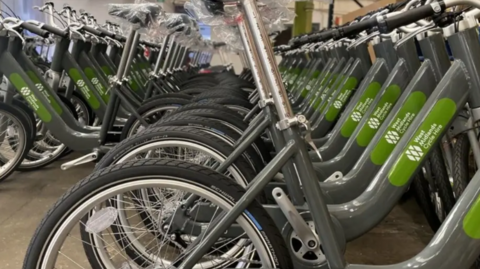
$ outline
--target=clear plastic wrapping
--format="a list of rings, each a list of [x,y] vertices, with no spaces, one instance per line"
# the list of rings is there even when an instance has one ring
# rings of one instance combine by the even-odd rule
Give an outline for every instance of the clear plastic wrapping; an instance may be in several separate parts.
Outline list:
[[[243,49],[243,43],[242,43],[238,28],[235,27],[236,23],[235,19],[239,12],[235,12],[235,7],[227,9],[228,13],[223,11],[223,3],[219,1],[192,0],[184,5],[185,9],[188,13],[199,21],[207,25],[211,26],[214,40],[222,41],[227,43],[229,49],[236,51]],[[295,0],[260,0],[258,3],[261,16],[268,33],[277,33],[286,29],[284,24],[291,21],[296,17],[295,13],[288,8],[288,5]]]
[[[262,16],[264,24],[267,29],[269,33],[279,32],[285,30],[285,23],[293,20],[296,16],[295,12],[289,9],[288,6],[289,3],[294,2],[291,0],[261,0],[259,7],[259,11]]]
[[[225,42],[231,49],[235,51],[244,49],[239,30],[237,26],[233,25],[223,25],[221,26],[217,26],[212,28],[212,32],[215,37],[219,41]]]
[[[132,27],[135,29],[143,29],[150,30],[158,28],[158,21],[165,15],[160,5],[156,3],[146,2],[142,0],[138,0],[133,4],[108,4],[108,14],[112,16],[121,22],[122,28],[128,28]]]
[[[201,22],[207,25],[212,26],[218,26],[225,25],[224,13],[219,11],[219,9],[213,13],[210,11],[215,9],[213,6],[212,2],[200,0],[192,0],[184,4],[184,8],[192,17]],[[207,5],[211,5],[208,8]]]

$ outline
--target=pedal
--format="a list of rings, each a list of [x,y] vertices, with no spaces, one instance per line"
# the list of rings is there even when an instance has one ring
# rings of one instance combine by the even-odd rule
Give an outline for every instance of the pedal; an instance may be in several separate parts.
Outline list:
[[[65,171],[73,167],[81,165],[87,163],[93,162],[97,160],[99,156],[100,155],[96,152],[92,152],[92,153],[85,155],[69,162],[65,163],[61,165],[61,169]]]

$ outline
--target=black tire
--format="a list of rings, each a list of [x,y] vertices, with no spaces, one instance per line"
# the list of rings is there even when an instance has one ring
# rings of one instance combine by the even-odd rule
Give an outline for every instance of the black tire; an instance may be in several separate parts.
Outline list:
[[[193,88],[182,89],[180,92],[180,93],[187,94],[191,96],[193,96],[207,92],[211,90],[211,88],[207,88],[191,87]]]
[[[163,99],[158,99],[141,105],[137,110],[139,113],[144,118],[147,123],[152,124],[156,122],[162,118],[165,115],[157,113],[151,113],[160,107],[167,107],[171,106],[180,107],[187,104],[189,104],[192,102],[189,100],[177,98],[161,98]],[[133,114],[127,121],[124,126],[121,136],[121,140],[131,136],[132,128],[140,123],[138,120]]]
[[[471,148],[469,139],[467,134],[460,134],[457,138],[453,146],[453,191],[457,199],[459,198],[466,188],[471,179],[473,175],[471,169],[471,163],[470,156]]]
[[[430,197],[430,192],[428,183],[424,176],[421,170],[413,179],[411,187],[415,198],[419,206],[423,212],[428,223],[432,230],[436,231],[440,228],[441,223],[438,217],[435,212],[433,204]]]
[[[21,100],[16,98],[13,98],[12,103],[13,106],[19,109],[19,110],[25,117],[28,121],[29,123],[29,127],[31,131],[31,137],[32,141],[34,141],[36,137],[37,128],[36,127],[36,119],[33,110],[26,104]]]
[[[19,127],[16,132],[21,132],[25,140],[21,145],[16,145],[13,149],[21,154],[16,155],[18,156],[10,166],[4,169],[2,168],[2,172],[0,175],[0,182],[4,181],[10,175],[15,171],[22,162],[33,144],[33,140],[31,138],[31,134],[32,130],[29,127],[29,121],[19,109],[12,106],[4,103],[0,103],[0,112],[7,114],[11,117],[18,121]],[[6,162],[2,160],[0,162],[3,166]]]
[[[254,105],[249,102],[249,101],[237,98],[231,97],[227,97],[223,98],[215,98],[203,99],[199,102],[211,102],[231,107],[237,106],[238,107],[244,108],[242,111],[244,115],[248,112],[245,110],[250,110],[252,109]]]
[[[71,212],[77,209],[87,199],[106,189],[137,180],[141,178],[152,178],[158,175],[179,178],[175,180],[184,184],[193,184],[214,193],[226,201],[231,206],[238,202],[245,193],[244,189],[230,180],[230,179],[207,168],[188,163],[168,160],[140,160],[116,165],[96,172],[79,182],[64,194],[48,212],[41,222],[34,234],[27,250],[24,262],[23,269],[39,269],[39,261],[44,259],[44,253],[52,239],[54,234]],[[277,227],[260,203],[253,201],[247,208],[242,216],[248,219],[257,236],[261,237],[266,244],[265,249],[269,251],[270,260],[274,268],[293,269],[293,265],[286,245]],[[92,268],[104,268],[96,262],[94,249],[87,244],[83,244],[86,255],[89,259]],[[212,181],[216,188],[212,189]]]
[[[137,148],[154,141],[165,141],[173,138],[185,141],[193,142],[201,145],[225,157],[229,156],[233,150],[232,147],[219,138],[195,128],[183,126],[165,126],[167,127],[149,128],[124,140],[118,144],[105,155],[96,165],[94,171],[104,168],[113,164],[128,153]],[[235,170],[240,172],[246,183],[251,181],[255,177],[255,173],[249,164],[242,158],[239,158],[233,164]]]
[[[192,101],[197,102],[207,99],[220,98],[237,98],[244,101],[248,100],[248,96],[246,96],[233,90],[213,90],[195,96],[192,100]]]
[[[236,132],[235,130],[231,129],[227,126],[220,123],[204,117],[195,116],[191,115],[179,115],[160,120],[155,125],[156,127],[169,126],[190,126],[196,128],[204,128],[215,134],[225,138],[226,140],[225,142],[230,144],[233,147],[235,143],[239,140],[241,135]],[[262,156],[259,155],[253,146],[249,146],[246,150],[242,156],[252,167],[257,173],[261,171],[265,166],[262,159]]]
[[[183,106],[174,111],[170,114],[172,116],[178,113],[184,112],[189,110],[204,109],[209,109],[216,110],[220,113],[226,114],[234,118],[239,122],[243,122],[243,117],[237,112],[223,105],[211,102],[199,102],[201,103],[196,102],[198,103],[193,103],[186,105]]]
[[[149,102],[164,98],[176,98],[190,100],[194,97],[192,96],[187,94],[181,93],[163,93],[165,94],[161,94],[153,96],[149,98],[143,102],[141,103],[144,104],[149,103]]]
[[[457,136],[453,148],[453,190],[454,194],[457,199],[461,196],[467,187],[477,169],[475,161],[470,159],[471,153],[471,148],[469,139],[468,134],[464,133]],[[475,262],[471,267],[475,269],[480,269],[480,257],[478,257]]]
[[[91,107],[88,104],[83,95],[76,91],[72,91],[72,97],[76,98],[78,101],[83,103],[82,107],[83,106],[88,117],[88,121],[85,123],[90,126],[94,124],[95,118],[95,114]],[[65,97],[66,89],[63,88],[58,90],[58,95],[64,104],[68,107],[70,111],[74,111],[73,117],[74,116],[78,121],[79,116],[73,103]],[[68,102],[65,101],[68,100]]]
[[[433,231],[436,232],[439,227],[438,223],[442,223],[452,209],[456,201],[455,200],[449,176],[443,157],[441,148],[437,145],[433,149],[428,159],[423,163],[423,169],[418,173],[422,173],[422,182],[415,186],[416,192],[418,192],[417,197],[423,191],[430,199],[430,203],[422,202],[423,197],[418,197],[417,198],[418,203],[425,215]],[[420,186],[425,189],[421,191],[418,189]],[[437,221],[432,220],[436,217]],[[432,212],[425,213],[430,210]]]
[[[204,97],[208,98],[223,97],[234,97],[243,99],[247,100],[248,98],[248,94],[243,91],[239,89],[225,88],[219,88],[217,87],[208,92],[206,92],[196,96],[196,98]]]
[[[237,128],[239,133],[242,134],[249,127],[243,120],[239,120],[235,118],[230,116],[230,114],[223,114],[214,109],[192,109],[194,110],[181,111],[183,112],[173,114],[172,116],[187,115],[193,115],[218,120],[232,125]],[[265,144],[262,138],[258,138],[255,142],[255,147],[258,149],[256,150],[263,159],[264,164],[267,164],[272,158],[270,154],[269,155],[270,150]],[[153,127],[157,126],[154,123],[152,126]]]
[[[429,161],[434,178],[435,186],[442,203],[445,218],[453,208],[456,203],[452,187],[447,169],[440,146],[435,146],[433,151],[429,158]]]

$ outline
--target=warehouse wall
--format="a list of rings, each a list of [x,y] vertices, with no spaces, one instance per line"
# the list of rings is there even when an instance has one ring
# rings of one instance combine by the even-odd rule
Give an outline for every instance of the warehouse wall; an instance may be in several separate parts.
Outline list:
[[[320,23],[321,28],[325,28],[328,24],[328,13],[329,5],[320,1],[314,1],[314,9],[312,19],[312,23]],[[337,17],[341,18],[344,15],[360,8],[353,0],[335,0],[334,11],[334,18]],[[358,0],[363,6],[367,6],[378,1],[376,0]],[[294,10],[294,3],[291,3],[289,7],[290,9]]]

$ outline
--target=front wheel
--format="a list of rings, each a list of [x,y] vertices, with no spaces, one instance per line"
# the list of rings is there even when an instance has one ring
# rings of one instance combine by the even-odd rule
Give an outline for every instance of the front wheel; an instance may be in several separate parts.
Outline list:
[[[34,132],[30,127],[30,122],[22,112],[16,108],[4,103],[0,103],[0,139],[1,143],[0,150],[0,182],[6,179],[10,174],[14,172],[25,158],[33,143],[31,132]]]
[[[47,214],[36,231],[29,246],[23,268],[27,269],[48,268],[172,268],[187,254],[186,249],[200,234],[203,229],[210,227],[217,215],[231,210],[245,193],[244,189],[226,177],[210,169],[186,162],[167,160],[139,160],[111,166],[97,172],[79,182],[64,195]],[[234,224],[213,246],[193,268],[211,269],[228,268],[277,268],[288,269],[293,268],[289,253],[278,229],[267,213],[257,201],[253,201],[236,220]],[[143,222],[136,217],[140,212],[146,212],[155,217],[156,222],[150,227],[145,227]]]

